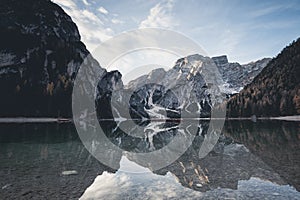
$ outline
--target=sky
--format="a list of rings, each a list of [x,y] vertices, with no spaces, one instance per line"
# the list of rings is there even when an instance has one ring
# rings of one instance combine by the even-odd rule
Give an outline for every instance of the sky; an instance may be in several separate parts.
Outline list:
[[[243,64],[266,57],[275,57],[282,49],[300,36],[300,0],[272,0],[267,1],[251,0],[139,0],[51,0],[63,8],[67,14],[69,14],[77,25],[83,41],[91,52],[101,43],[125,31],[141,28],[150,27],[155,27],[178,31],[196,42],[206,51],[209,56],[227,55],[230,62],[238,62]]]

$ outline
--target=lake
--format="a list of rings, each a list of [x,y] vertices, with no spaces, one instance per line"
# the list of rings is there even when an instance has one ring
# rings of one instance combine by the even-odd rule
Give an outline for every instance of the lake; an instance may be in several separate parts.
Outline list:
[[[277,120],[257,120],[256,122],[244,120],[232,120],[226,121],[221,133],[210,133],[210,126],[209,121],[200,121],[196,129],[187,124],[184,129],[180,126],[181,122],[158,122],[146,124],[137,128],[133,126],[127,126],[125,121],[112,125],[108,122],[100,123],[106,136],[95,139],[98,132],[93,132],[94,126],[82,123],[82,127],[91,137],[83,139],[77,132],[75,126],[71,123],[0,123],[0,199],[150,199],[300,199],[300,122]],[[160,151],[163,158],[146,157],[152,153]],[[177,146],[171,144],[180,135]],[[111,146],[119,147],[115,152]],[[191,135],[191,129],[198,131]],[[170,149],[165,150],[168,145]]]

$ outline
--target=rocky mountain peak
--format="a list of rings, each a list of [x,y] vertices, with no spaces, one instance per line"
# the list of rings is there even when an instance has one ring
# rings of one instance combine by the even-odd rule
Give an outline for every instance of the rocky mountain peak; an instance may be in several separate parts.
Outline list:
[[[182,70],[184,72],[190,71],[192,69],[197,69],[201,67],[203,62],[206,62],[204,61],[208,59],[207,58],[203,56],[198,54],[193,54],[195,55],[190,55],[186,57],[178,59],[176,62],[174,67],[173,68],[173,69]]]
[[[213,61],[217,64],[215,65],[222,66],[226,66],[224,65],[228,64],[228,60],[226,55],[220,55],[222,56],[212,57]]]
[[[252,82],[252,81],[261,71],[268,63],[271,59],[270,58],[266,58],[253,62],[243,65],[242,65],[236,62],[234,63],[229,63],[226,55],[221,55],[223,56],[213,57],[212,59],[215,63],[217,66],[219,71],[222,76],[223,79],[226,84],[225,87],[228,92],[226,93],[238,93],[243,87]]]

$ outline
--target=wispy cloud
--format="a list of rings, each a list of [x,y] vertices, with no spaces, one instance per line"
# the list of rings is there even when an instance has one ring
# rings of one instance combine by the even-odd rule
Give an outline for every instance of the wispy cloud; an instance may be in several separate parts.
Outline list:
[[[102,7],[97,8],[99,9],[97,10],[103,14],[107,15],[109,13],[105,8],[101,6]]]
[[[250,2],[246,1],[245,2],[235,1],[229,3],[223,0],[217,1],[218,3],[207,0],[199,1],[194,0],[189,2],[173,0],[161,0],[149,1],[137,0],[133,1],[129,0],[122,0],[117,4],[112,1],[80,0],[52,0],[63,8],[72,18],[78,27],[83,41],[87,46],[89,50],[93,50],[98,44],[116,35],[121,32],[137,28],[154,27],[170,29],[175,29],[185,34],[190,37],[202,46],[211,55],[228,54],[230,61],[247,62],[252,61],[265,56],[274,56],[288,43],[299,36],[300,28],[300,5],[298,1],[294,0],[288,0],[283,3],[278,0],[268,2],[255,0]]]
[[[124,22],[124,21],[117,19],[113,19],[110,21],[114,24],[123,24]]]
[[[141,22],[139,26],[140,28],[153,27],[168,28],[172,28],[176,26],[177,24],[174,19],[172,15],[172,11],[174,3],[173,0],[168,0],[161,3],[156,4],[153,8],[150,9],[150,12],[147,18]]]
[[[290,9],[297,9],[300,7],[292,3],[284,3],[286,4],[282,4],[278,5],[279,4],[271,5],[266,5],[262,8],[255,10],[251,12],[250,13],[250,17],[251,17],[255,18],[264,16],[272,14],[277,12],[284,11]]]
[[[92,5],[86,0],[82,0],[85,5],[87,6]]]
[[[276,30],[281,29],[294,27],[298,25],[299,21],[297,19],[291,20],[287,20],[281,19],[283,20],[272,21],[261,23],[255,23],[251,24],[248,26],[248,30]]]
[[[86,44],[87,48],[91,51],[95,49],[100,43],[112,37],[114,34],[113,30],[109,27],[109,25],[104,23],[105,19],[103,17],[103,19],[98,16],[92,12],[86,9],[82,9],[77,6],[72,0],[53,0],[53,2],[58,4],[62,6],[66,13],[71,16],[73,20],[76,24],[82,37],[82,41]]]
[[[65,8],[71,9],[77,7],[75,3],[73,1],[69,0],[53,0],[54,3],[56,3]]]

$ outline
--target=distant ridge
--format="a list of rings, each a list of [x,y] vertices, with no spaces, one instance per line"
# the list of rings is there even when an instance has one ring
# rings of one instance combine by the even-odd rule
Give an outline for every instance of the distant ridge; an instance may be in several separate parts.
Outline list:
[[[230,117],[249,117],[253,115],[260,116],[279,116],[300,115],[300,38],[299,38],[281,51],[276,58],[272,59],[269,63],[261,72],[261,73],[254,78],[253,82],[248,85],[238,94],[231,98],[227,105],[227,115]]]

